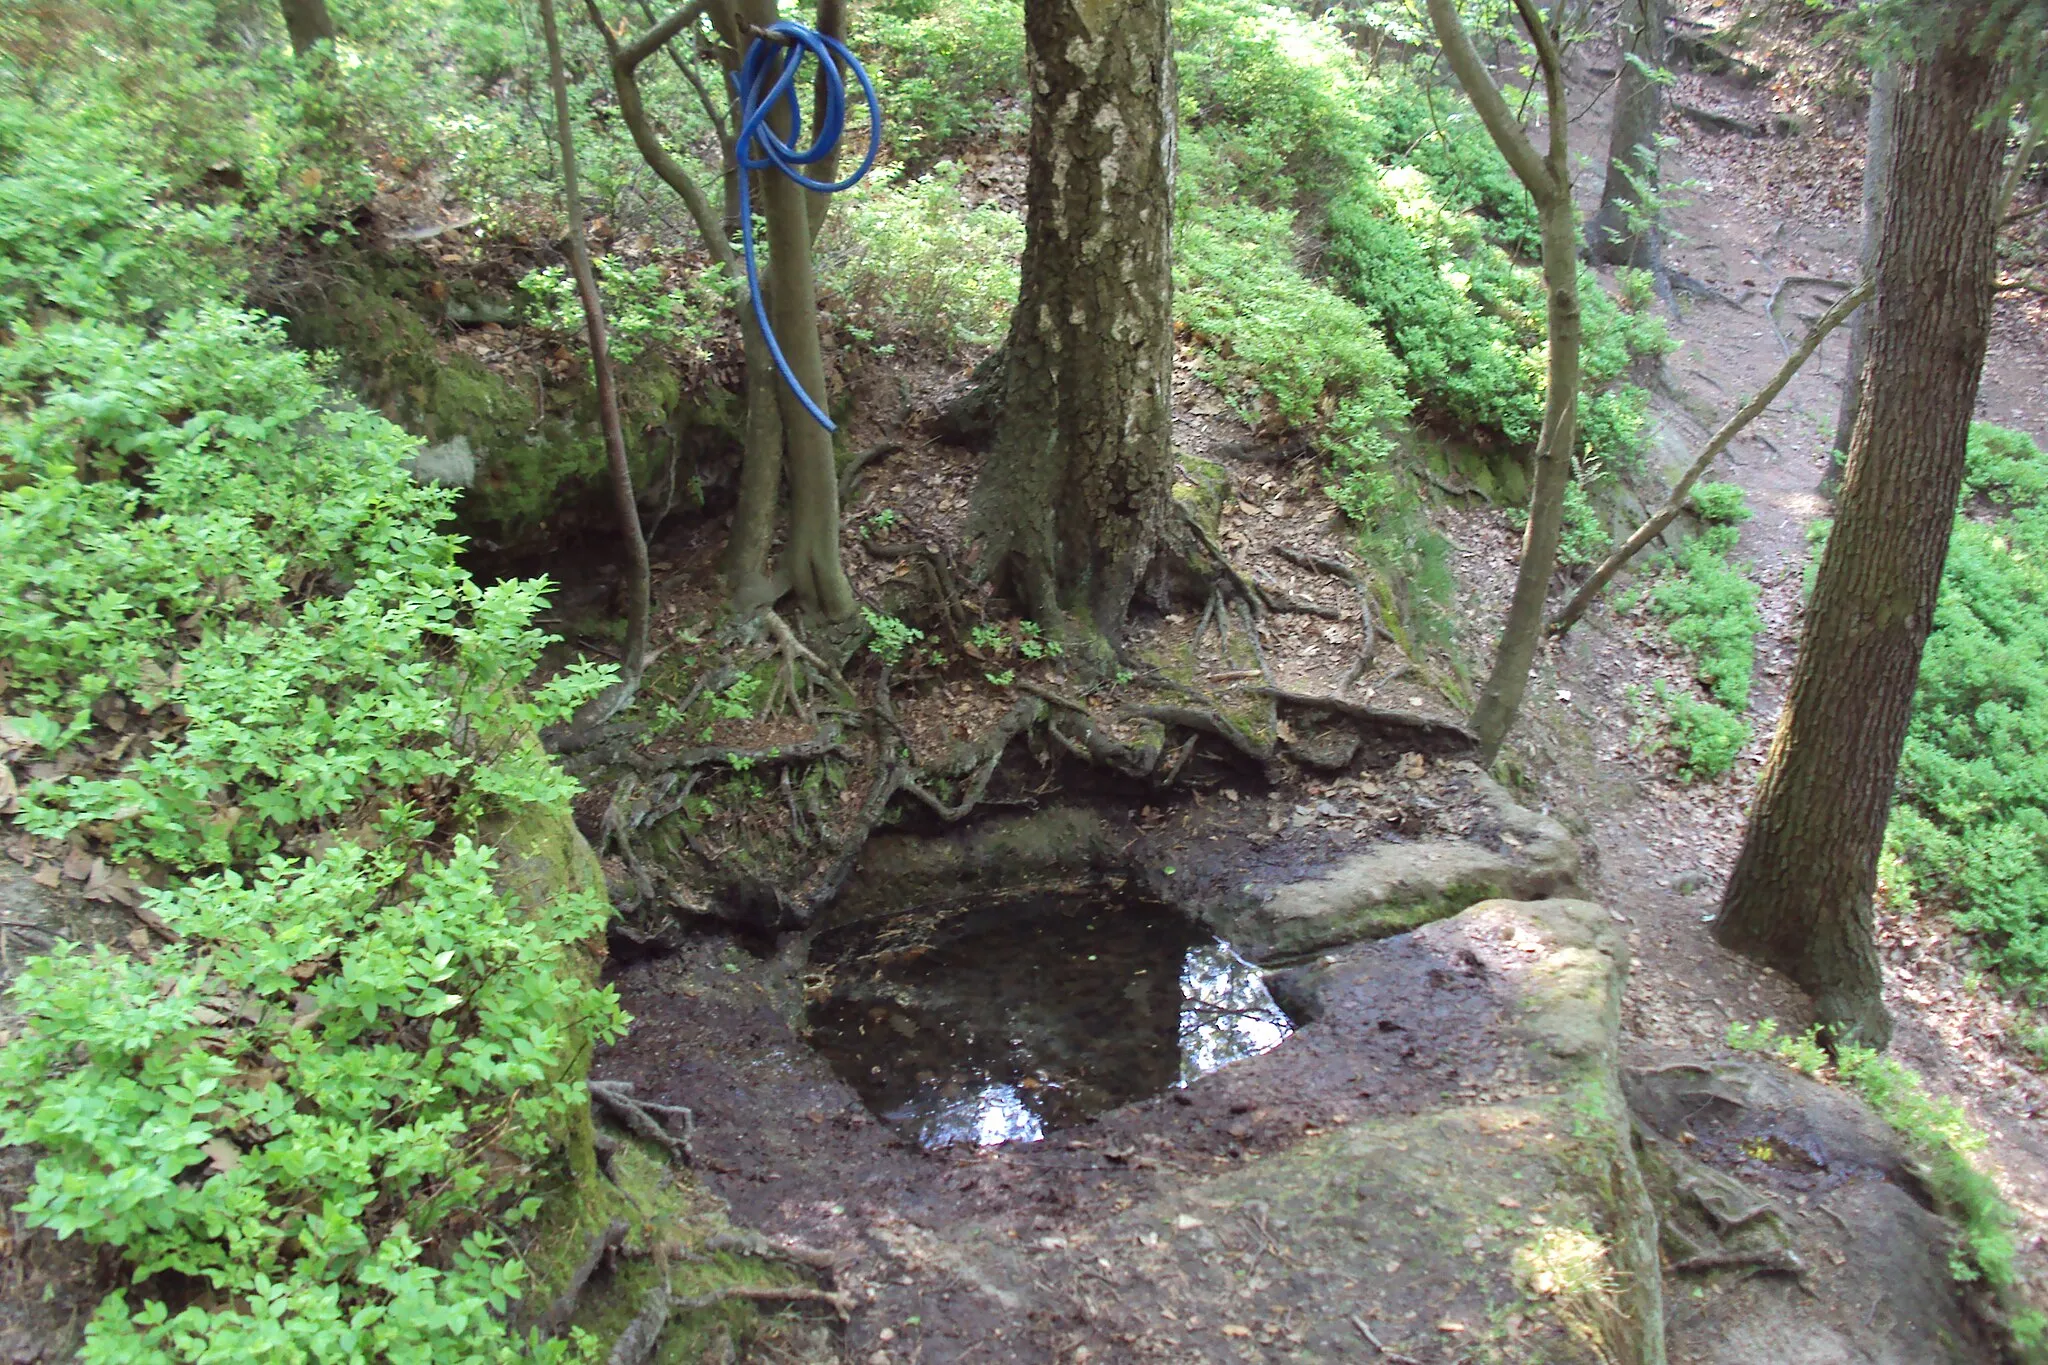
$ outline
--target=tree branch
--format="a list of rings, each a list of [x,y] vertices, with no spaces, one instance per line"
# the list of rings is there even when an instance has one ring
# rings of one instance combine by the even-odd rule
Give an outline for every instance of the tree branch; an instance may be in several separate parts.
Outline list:
[[[1874,286],[1867,280],[1845,295],[1821,318],[1768,384],[1715,432],[1675,486],[1665,504],[1600,565],[1562,611],[1547,625],[1547,634],[1562,635],[1575,624],[1614,575],[1668,527],[1681,510],[1693,486],[1736,435],[1765,410],[1814,353],[1824,338],[1870,297]]]

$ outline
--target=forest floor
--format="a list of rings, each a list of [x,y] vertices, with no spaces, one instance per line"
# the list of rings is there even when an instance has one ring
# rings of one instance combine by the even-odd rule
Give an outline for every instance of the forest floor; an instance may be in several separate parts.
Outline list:
[[[1628,1063],[1730,1060],[1729,1025],[1773,1018],[1795,1031],[1809,1022],[1805,999],[1783,979],[1717,947],[1708,931],[1797,652],[1811,525],[1829,509],[1823,489],[1848,343],[1839,331],[1771,409],[1736,441],[1709,477],[1741,486],[1753,511],[1734,556],[1759,584],[1761,615],[1748,747],[1727,778],[1682,782],[1670,757],[1644,746],[1630,691],[1663,680],[1690,690],[1694,679],[1658,623],[1607,600],[1564,642],[1544,652],[1511,753],[1553,813],[1588,847],[1587,891],[1625,919],[1634,965],[1622,1015]],[[1684,295],[1671,331],[1681,343],[1656,380],[1657,470],[1684,463],[1712,429],[1776,371],[1786,350],[1855,274],[1862,125],[1732,78],[1684,75],[1673,101],[1769,127],[1779,114],[1798,118],[1797,136],[1749,136],[1674,116],[1666,179],[1683,187],[1671,212],[1670,264],[1721,295]],[[2022,1041],[2029,1012],[1972,969],[1970,947],[1937,915],[1879,916],[1888,1002],[1898,1026],[1892,1050],[1990,1134],[1989,1162],[2020,1217],[2021,1266],[2033,1303],[2048,1303],[2048,1074]],[[1349,587],[1283,557],[1282,549],[1342,558],[1350,535],[1325,499],[1314,463],[1262,446],[1196,372],[1191,355],[1176,377],[1176,447],[1231,471],[1218,534],[1242,572],[1346,618],[1279,617],[1261,632],[1265,662],[1282,688],[1329,695],[1363,644]],[[874,1141],[826,1096],[749,1085],[705,1087],[776,1099],[710,1118],[711,1143],[736,1142],[714,1184],[772,1225],[799,1186],[825,1198],[833,1187],[928,1216],[981,1186],[959,1171],[931,1183],[918,1156],[874,1157]],[[848,565],[865,600],[882,600],[907,566],[870,548],[897,525],[940,544],[960,544],[980,457],[925,438],[921,424],[950,381],[933,366],[862,377],[853,447],[904,443],[864,473],[846,505]],[[1763,1347],[1776,1362],[1901,1360],[1869,1275],[1817,1284],[1850,1292],[1833,1300],[1804,1283],[1764,1276],[1676,1304],[1670,1314],[1672,1360],[1687,1365],[1748,1365],[1729,1324],[1800,1317],[1803,1343]],[[1467,661],[1481,664],[1510,587],[1520,538],[1506,513],[1473,499],[1431,514],[1452,545]],[[2048,441],[2048,302],[2024,293],[2001,296],[1978,414]],[[973,670],[902,689],[897,699],[906,738],[926,754],[989,729],[1015,696]],[[671,1059],[778,1025],[752,1002],[734,1016],[678,1017],[638,981],[621,983],[653,1035],[626,1046]],[[1351,698],[1451,718],[1459,709],[1447,660],[1384,649]],[[711,615],[715,528],[700,527],[657,545],[665,622]],[[1370,832],[1331,818],[1329,791],[1313,782],[1273,794],[1273,830],[1294,801],[1291,825],[1319,825],[1332,850]],[[1181,609],[1137,624],[1131,643],[1139,655],[1178,655],[1200,627],[1200,612]],[[1853,1247],[1799,1197],[1802,1244],[1840,1268]],[[1015,200],[1015,165],[999,156],[971,168],[969,197]],[[1211,685],[1257,675],[1241,637],[1203,657]],[[711,982],[741,968],[702,943],[686,953],[712,957],[663,970]],[[787,1085],[807,1084],[782,1048],[766,1046],[760,1063]],[[830,1237],[841,1208],[827,1199],[807,1234]],[[1056,682],[1057,664],[1018,661],[1017,676]],[[1583,126],[1604,127],[1595,66]],[[1580,190],[1591,207],[1601,168],[1586,155]],[[1280,1100],[1259,1111],[1276,1124],[1301,1107]],[[1019,1216],[1038,1192],[1028,1179],[1016,1186]],[[1148,808],[1131,814],[1140,825],[1169,818]]]

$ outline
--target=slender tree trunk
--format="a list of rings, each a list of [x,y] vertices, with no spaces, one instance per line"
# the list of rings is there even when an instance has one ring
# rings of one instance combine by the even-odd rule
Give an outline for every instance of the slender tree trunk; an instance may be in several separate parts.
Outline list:
[[[1789,695],[1751,810],[1747,832],[1713,931],[1722,943],[1783,971],[1809,993],[1832,1035],[1882,1047],[1891,1032],[1870,928],[1876,869],[1922,653],[1938,598],[1991,316],[2003,126],[1979,126],[2000,92],[1999,74],[1988,61],[1955,43],[1902,71],[1892,115],[1893,154],[1875,249],[1865,393],[1857,417],[1832,533],[1822,562]]]
[[[1171,477],[1171,241],[1176,110],[1167,0],[1028,0],[1025,13],[1033,98],[1021,291],[1005,350],[1004,407],[994,447],[976,489],[982,573],[1003,581],[1026,609],[1082,638],[1114,639],[1164,531]]]
[[[746,421],[739,493],[723,566],[736,600],[752,607],[780,595],[767,577],[766,566],[775,530],[783,463],[783,434],[777,394],[778,376],[750,306],[738,309],[746,369]],[[586,7],[610,54],[620,114],[643,160],[685,204],[708,252],[736,283],[744,283],[744,268],[729,239],[726,224],[736,218],[734,178],[723,179],[726,203],[718,209],[664,143],[647,110],[637,75],[638,66],[696,24],[691,8],[681,8],[627,45],[610,27],[595,0],[586,0]],[[718,134],[724,161],[729,165],[734,158],[728,128],[690,67],[679,62],[679,68],[690,77]],[[711,6],[715,23],[737,40],[736,18],[730,4]]]
[[[784,441],[785,467],[790,493],[790,519],[780,569],[805,609],[835,621],[852,616],[857,606],[840,557],[836,467],[832,435],[814,420],[785,382],[776,387]],[[818,325],[808,192],[781,173],[765,172],[760,177],[760,208],[767,222],[770,257],[765,279],[772,326],[793,374],[821,410],[829,407]],[[777,0],[743,0],[738,9],[744,24],[765,31],[777,21]],[[789,137],[788,112],[779,108],[769,121],[779,136]]]
[[[281,8],[295,55],[303,57],[318,43],[324,41],[331,43],[336,39],[336,31],[325,0],[281,0]]]
[[[620,533],[626,544],[628,632],[625,647],[621,695],[614,703],[615,708],[629,698],[644,673],[649,625],[650,569],[618,408],[603,308],[587,244],[580,195],[572,122],[554,0],[540,0],[555,112],[572,271],[582,303]]]
[[[1483,686],[1473,720],[1483,760],[1490,763],[1516,719],[1542,632],[1547,595],[1561,533],[1563,500],[1575,447],[1582,325],[1577,282],[1577,228],[1568,161],[1568,115],[1560,52],[1531,0],[1516,0],[1518,12],[1538,51],[1547,93],[1548,150],[1539,155],[1514,117],[1474,47],[1452,0],[1428,0],[1428,11],[1450,65],[1491,136],[1534,200],[1540,220],[1547,305],[1548,370],[1545,418],[1534,456],[1535,475],[1517,579],[1490,675]]]
[[[1863,278],[1872,279],[1879,227],[1883,211],[1893,152],[1892,117],[1899,79],[1898,68],[1888,63],[1874,67],[1868,120],[1866,165],[1862,191],[1862,238],[1858,261]],[[1849,351],[1833,437],[1833,450],[1843,456],[1848,450],[1862,394],[1870,309],[1864,306],[1850,320]]]
[[[1659,181],[1659,138],[1664,111],[1663,88],[1654,75],[1664,66],[1665,18],[1661,0],[1624,0],[1617,22],[1622,57],[1614,99],[1608,163],[1601,203],[1588,229],[1588,250],[1593,263],[1661,270],[1661,234],[1654,197]]]

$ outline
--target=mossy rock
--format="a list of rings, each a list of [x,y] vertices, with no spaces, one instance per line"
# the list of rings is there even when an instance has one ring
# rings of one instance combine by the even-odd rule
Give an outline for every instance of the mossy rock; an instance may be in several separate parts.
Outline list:
[[[428,443],[419,472],[464,486],[455,528],[489,548],[514,551],[538,547],[549,536],[610,524],[609,473],[595,397],[585,366],[574,366],[566,380],[540,368],[514,375],[495,370],[448,342],[436,326],[460,310],[435,297],[425,268],[400,257],[348,251],[330,262],[336,281],[288,321],[295,344],[337,356],[339,378],[363,400]],[[715,387],[685,392],[676,370],[652,351],[619,372],[619,402],[636,488],[684,500],[735,459],[744,412],[740,398]]]

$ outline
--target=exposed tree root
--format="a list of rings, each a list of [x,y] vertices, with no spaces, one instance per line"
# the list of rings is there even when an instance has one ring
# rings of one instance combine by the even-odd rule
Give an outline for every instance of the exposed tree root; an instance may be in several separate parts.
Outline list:
[[[839,1259],[837,1252],[773,1238],[751,1228],[736,1228],[715,1234],[705,1243],[703,1250],[708,1253],[731,1252],[767,1259],[777,1259],[830,1274],[837,1266]]]
[[[1273,688],[1256,689],[1278,702],[1308,710],[1333,712],[1381,730],[1407,730],[1473,743],[1477,737],[1463,724],[1396,709],[1373,707],[1341,698],[1299,693]]]
[[[629,1230],[625,1219],[613,1219],[602,1229],[591,1235],[583,1258],[571,1273],[562,1290],[533,1324],[543,1336],[551,1336],[561,1331],[575,1314],[588,1281],[600,1264],[623,1245]]]
[[[1348,564],[1332,558],[1282,546],[1275,549],[1282,557],[1300,566],[1338,577],[1349,583],[1358,598],[1363,639],[1358,655],[1338,685],[1337,690],[1340,694],[1353,687],[1373,664],[1381,635],[1393,638],[1379,623],[1371,589],[1362,576]]]
[[[672,1159],[694,1166],[694,1115],[687,1107],[659,1103],[634,1097],[632,1083],[591,1079],[587,1083],[591,1098],[632,1133],[662,1147]],[[663,1121],[666,1116],[679,1116],[684,1123],[684,1133],[679,1136],[670,1132]]]

